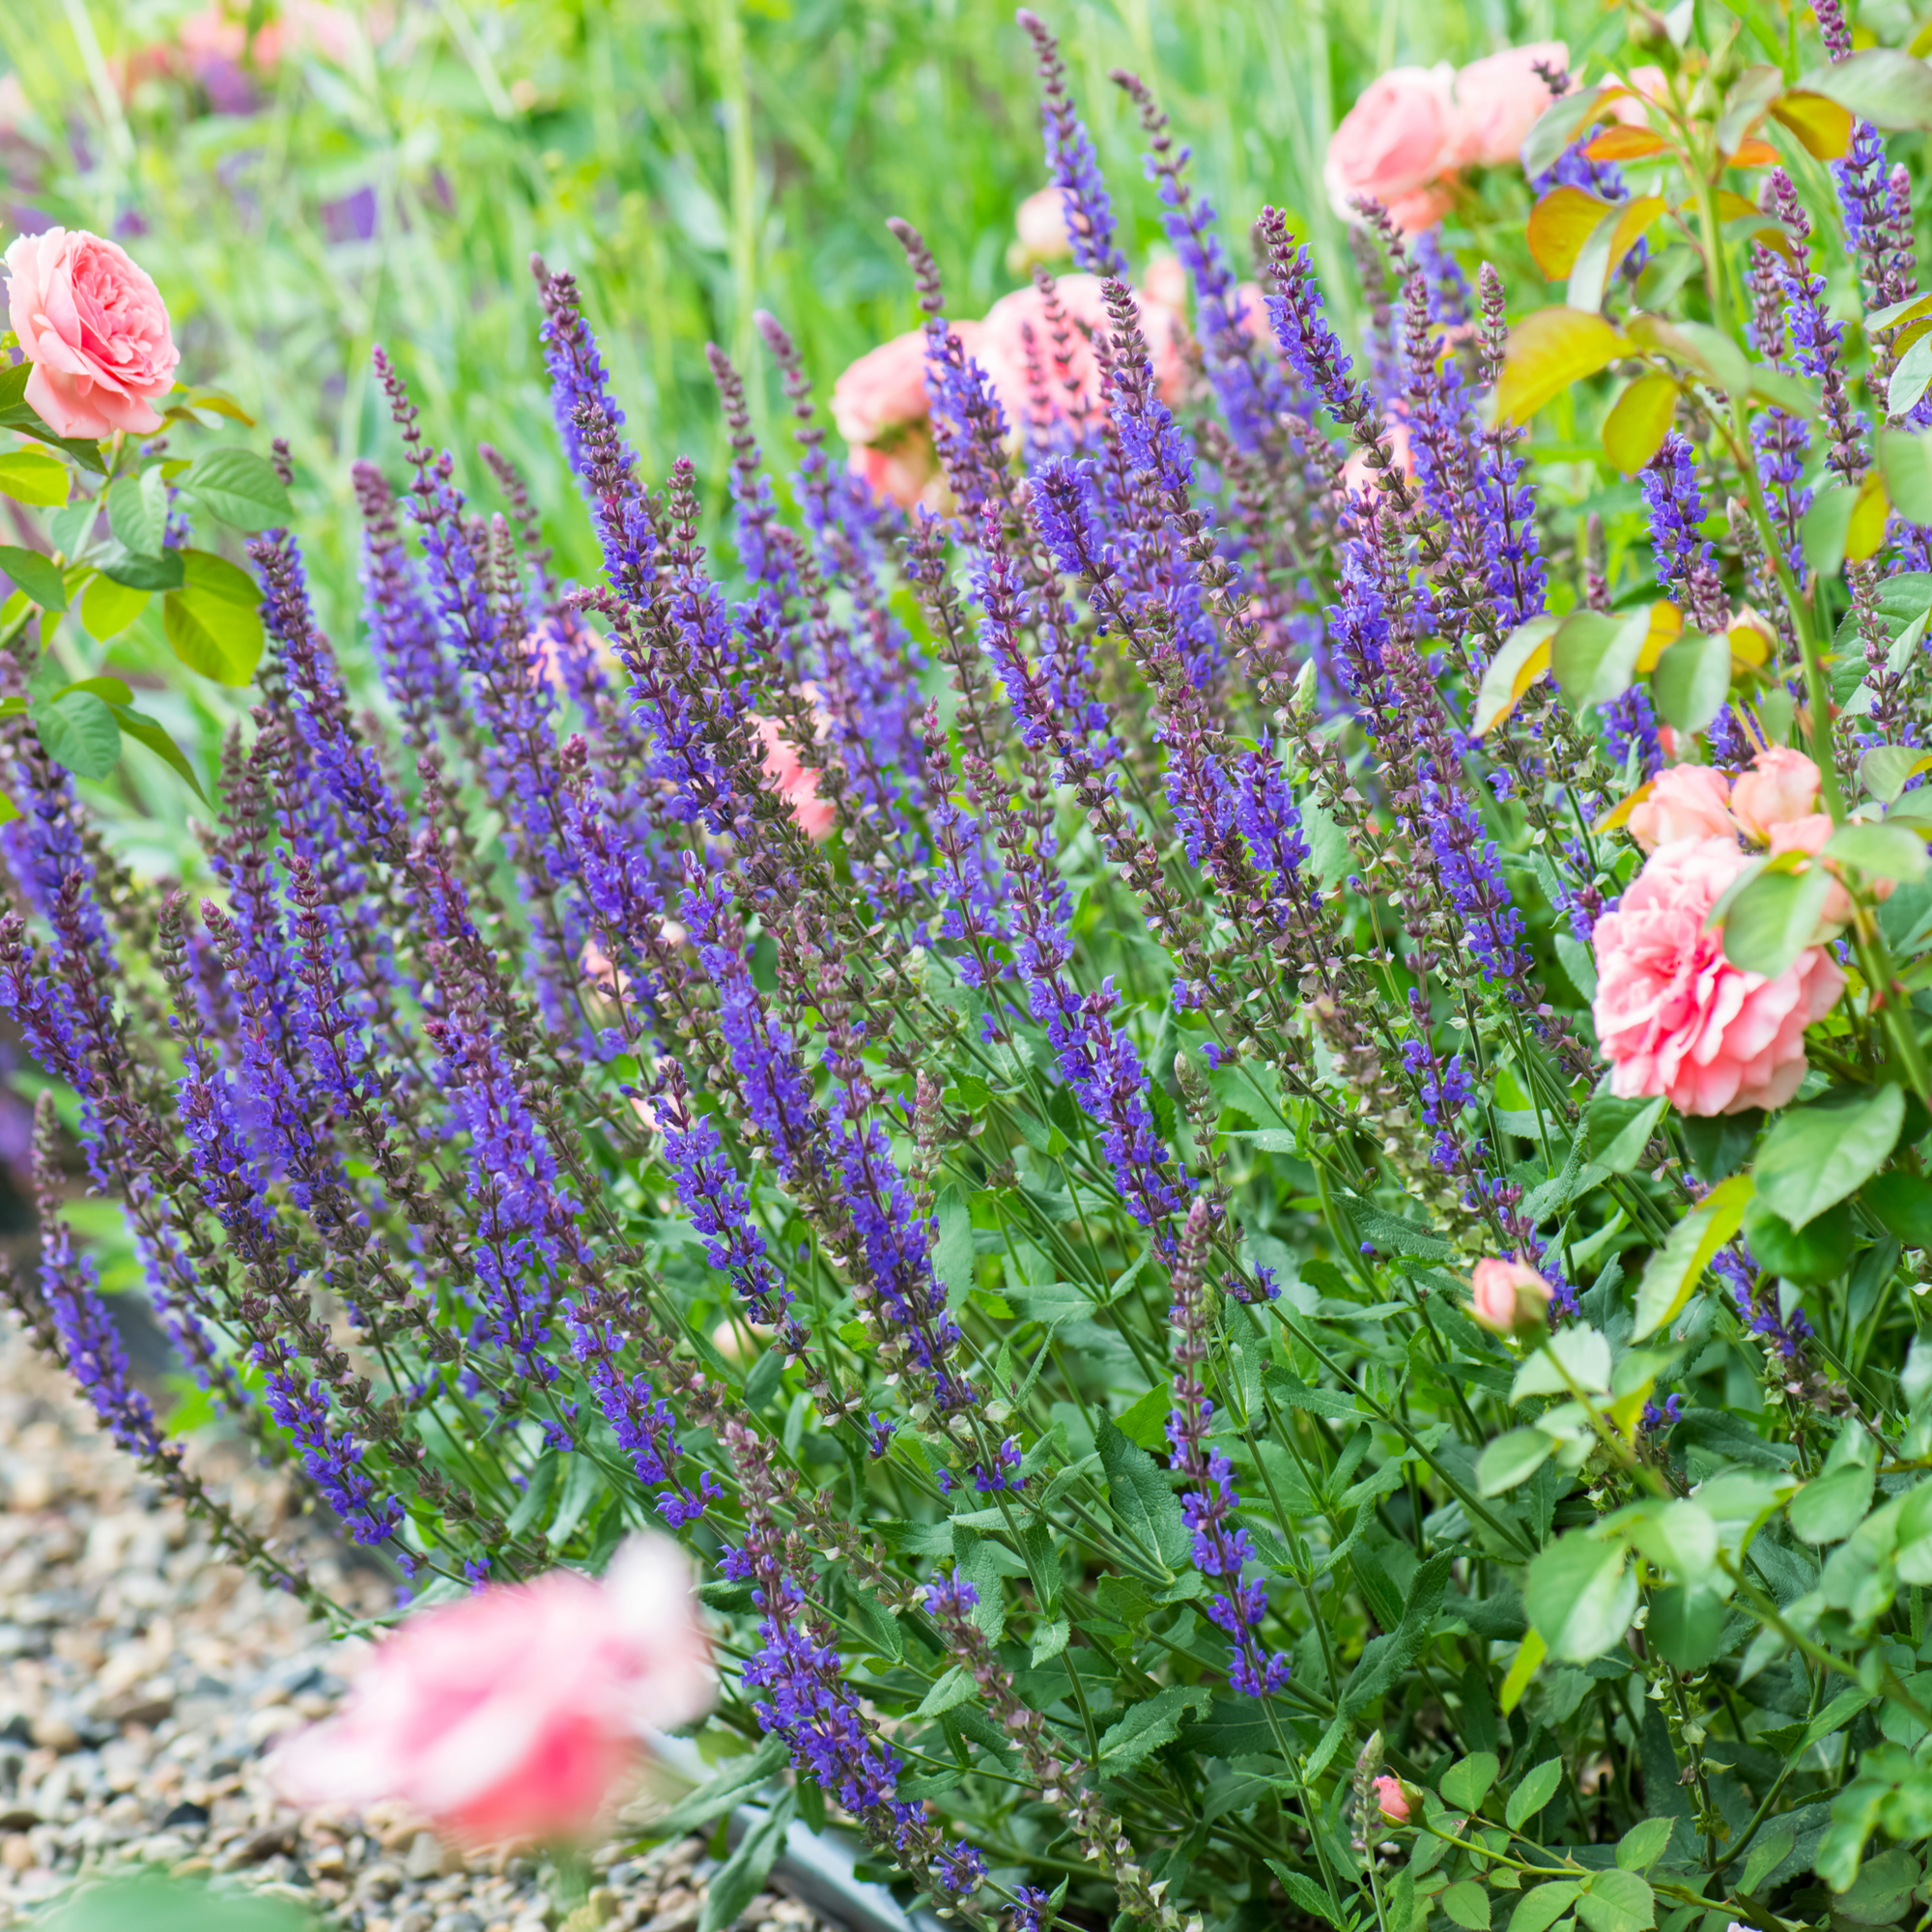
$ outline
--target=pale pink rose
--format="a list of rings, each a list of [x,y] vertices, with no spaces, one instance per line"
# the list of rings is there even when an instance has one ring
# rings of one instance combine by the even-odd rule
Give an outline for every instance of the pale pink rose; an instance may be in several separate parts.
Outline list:
[[[1399,1778],[1389,1775],[1380,1775],[1374,1780],[1374,1787],[1378,1807],[1383,1817],[1392,1823],[1406,1824],[1410,1815],[1409,1803]]]
[[[1377,490],[1376,477],[1388,475],[1388,469],[1378,470],[1369,464],[1369,450],[1358,446],[1344,464],[1341,480],[1343,489],[1351,496],[1362,495]],[[1385,420],[1386,437],[1404,480],[1413,482],[1416,473],[1413,448],[1409,429],[1401,420],[1391,418]]]
[[[1539,62],[1553,70],[1568,70],[1568,48],[1563,43],[1542,43],[1509,48],[1465,66],[1457,72],[1453,86],[1455,163],[1492,166],[1516,163],[1526,135],[1552,99],[1548,87],[1531,64]]]
[[[1163,249],[1150,257],[1142,280],[1140,292],[1144,304],[1179,315],[1185,314],[1189,291],[1187,271],[1178,256]]]
[[[1628,825],[1632,838],[1647,852],[1683,839],[1732,835],[1736,831],[1728,807],[1732,784],[1724,773],[1699,764],[1685,763],[1665,767],[1653,781],[1649,795],[1629,813]]]
[[[84,232],[54,228],[35,237],[19,236],[5,250],[10,323],[32,368],[24,398],[58,435],[99,440],[118,430],[146,435],[161,428],[161,419],[151,405],[170,390],[179,359],[164,303],[154,282],[118,244]]]
[[[277,1753],[273,1777],[285,1797],[298,1804],[365,1806],[384,1800],[402,1803],[467,1846],[584,1836],[640,1760],[645,1728],[676,1726],[702,1715],[715,1696],[708,1643],[696,1614],[688,1561],[668,1538],[643,1534],[624,1546],[602,1580],[556,1569],[527,1584],[497,1586],[413,1618],[377,1645],[338,1715],[297,1737]]]
[[[1820,853],[1836,828],[1828,812],[1813,812],[1774,824],[1770,829],[1770,852],[1773,857],[1788,852]],[[1820,917],[1830,926],[1840,926],[1852,917],[1852,901],[1844,884],[1834,882],[1828,892]],[[1867,877],[1865,890],[1879,903],[1889,898],[1896,888],[1896,880],[1881,876]],[[1823,861],[1835,878],[1841,878],[1836,860]]]
[[[850,466],[880,497],[908,509],[920,503],[940,509],[945,488],[929,428],[929,401],[924,379],[925,335],[914,329],[871,351],[849,366],[835,383],[830,405],[835,423],[850,448]],[[969,355],[977,355],[984,325],[967,320],[948,323]]]
[[[1498,1334],[1512,1334],[1545,1322],[1552,1290],[1540,1273],[1520,1261],[1487,1257],[1475,1263],[1471,1275],[1470,1317],[1480,1325]]]
[[[1775,857],[1789,851],[1818,855],[1835,829],[1828,812],[1814,812],[1774,823],[1769,829],[1770,854]],[[1846,888],[1834,878],[1827,893],[1820,916],[1825,926],[1839,927],[1851,918],[1852,902]],[[1878,896],[1888,896],[1891,886],[1888,880]],[[1800,873],[1810,870],[1808,867],[1800,867]],[[1826,862],[1829,869],[1836,870],[1831,862]]]
[[[1445,62],[1433,69],[1397,68],[1378,77],[1356,101],[1331,137],[1323,170],[1324,184],[1335,211],[1350,220],[1359,218],[1353,204],[1357,196],[1379,200],[1405,227],[1430,227],[1448,204],[1434,185],[1456,165],[1456,115],[1453,98],[1454,71]]]
[[[1748,837],[1759,841],[1769,839],[1774,826],[1813,813],[1821,781],[1817,764],[1804,753],[1775,745],[1757,753],[1752,770],[1739,777],[1731,786],[1730,810],[1740,829]]]
[[[978,355],[1012,428],[1033,417],[1026,339],[1030,330],[1053,411],[1100,408],[1100,376],[1091,339],[1112,332],[1100,277],[1075,273],[1056,278],[1057,300],[1070,326],[1065,380],[1074,385],[1069,392],[1053,359],[1056,350],[1042,294],[1032,285],[1002,298],[985,316]],[[1176,402],[1184,386],[1186,370],[1182,353],[1186,327],[1180,312],[1143,294],[1139,302],[1141,329],[1147,338],[1156,387],[1165,401]]]
[[[355,43],[356,28],[354,16],[343,9],[315,0],[286,0],[277,16],[259,26],[250,50],[246,35],[247,7],[233,11],[217,4],[204,8],[183,20],[175,32],[176,45],[192,61],[214,59],[240,64],[249,50],[258,69],[271,73],[290,51],[315,50],[336,65],[346,65]],[[379,38],[387,29],[388,10],[371,10],[371,36]]]
[[[1628,86],[1638,98],[1626,95],[1610,103],[1608,111],[1615,120],[1624,125],[1649,128],[1651,122],[1644,101],[1662,101],[1668,98],[1668,79],[1662,69],[1652,64],[1634,68],[1626,81],[1613,74],[1605,74],[1607,84]]]
[[[818,795],[819,768],[805,765],[776,720],[759,718],[754,721],[765,749],[763,768],[769,782],[790,808],[796,822],[809,838],[818,843],[828,837],[836,821],[836,808]]]
[[[1706,929],[1708,912],[1749,861],[1729,835],[1690,838],[1662,846],[1651,856],[1615,909],[1598,920],[1593,935],[1599,981],[1593,1011],[1602,1050],[1612,1066],[1612,1090],[1624,1098],[1664,1094],[1682,1114],[1705,1116],[1781,1106],[1794,1095],[1805,1070],[1804,1029],[1829,1012],[1844,987],[1844,975],[1822,948],[1812,947],[1773,980],[1737,967],[1724,956],[1721,929]]]
[[[872,444],[894,430],[925,420],[930,410],[924,376],[926,339],[923,329],[913,329],[870,351],[847,367],[835,382],[830,401],[831,413],[841,437],[851,445]]]
[[[1036,262],[1048,265],[1070,258],[1072,251],[1065,219],[1064,192],[1058,185],[1049,185],[1028,196],[1016,210],[1016,242],[1009,252],[1009,265],[1015,273],[1023,273]]]
[[[920,504],[939,511],[950,498],[930,434],[923,424],[903,433],[890,448],[860,445],[851,450],[850,469],[864,479],[874,495],[906,510]]]

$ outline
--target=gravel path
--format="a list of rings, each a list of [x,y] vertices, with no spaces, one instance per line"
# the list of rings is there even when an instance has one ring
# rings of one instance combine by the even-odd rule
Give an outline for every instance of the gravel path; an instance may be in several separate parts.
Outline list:
[[[463,1863],[415,1819],[398,1812],[297,1812],[268,1789],[262,1754],[283,1733],[327,1712],[342,1690],[331,1646],[297,1604],[213,1554],[205,1536],[102,1436],[66,1380],[34,1357],[15,1328],[0,1316],[0,1927],[23,1925],[80,1878],[145,1868],[198,1873],[304,1900],[340,1932],[539,1932],[554,1923],[533,1861],[502,1855]],[[695,1836],[627,1861],[614,1843],[592,1857],[599,1883],[591,1900],[607,1932],[676,1932],[696,1922],[712,1860]],[[252,1527],[275,1529],[304,1554],[314,1578],[338,1600],[370,1613],[386,1604],[388,1584],[369,1571],[345,1569],[338,1548],[289,1513],[288,1487],[216,1443],[195,1457]],[[737,1921],[759,1932],[815,1932],[829,1924],[790,1896],[767,1891]]]

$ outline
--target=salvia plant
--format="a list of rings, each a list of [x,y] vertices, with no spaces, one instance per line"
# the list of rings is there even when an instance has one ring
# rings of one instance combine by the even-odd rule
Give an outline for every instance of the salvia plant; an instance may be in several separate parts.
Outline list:
[[[948,318],[940,269],[908,227],[944,497],[903,516],[836,462],[783,327],[761,325],[792,412],[787,479],[768,474],[741,370],[710,352],[732,448],[729,565],[707,554],[695,469],[640,476],[571,277],[535,266],[557,425],[603,551],[599,582],[558,582],[518,474],[489,451],[501,507],[471,506],[379,354],[407,468],[357,467],[374,715],[312,618],[295,533],[251,542],[267,640],[252,721],[225,748],[202,900],[131,879],[89,825],[60,735],[36,728],[31,621],[6,671],[12,910],[0,922],[0,1000],[42,1069],[43,1263],[12,1298],[124,1445],[248,1559],[346,1624],[293,1562],[199,1486],[141,1393],[58,1203],[65,1137],[125,1216],[157,1313],[213,1408],[429,1600],[561,1563],[596,1571],[634,1526],[668,1524],[703,1561],[734,1761],[720,1798],[791,1767],[778,1816],[845,1820],[911,1891],[970,1923],[1562,1928],[1875,1926],[1921,1917],[1932,1731],[1932,1350],[1918,1339],[1929,1281],[1932,759],[1932,296],[1917,292],[1910,185],[1884,133],[1932,124],[1923,61],[1852,41],[1833,0],[1806,73],[1798,30],[1698,46],[1690,7],[1646,24],[1647,92],[1558,71],[1528,149],[1532,251],[1568,298],[1538,309],[1489,267],[1359,208],[1367,339],[1347,351],[1287,219],[1264,209],[1246,282],[1149,88],[1129,73],[1162,225],[1193,286],[1187,394],[1162,399],[1110,198],[1050,33],[1035,18],[1048,170],[1108,321],[1087,340],[1042,272],[1028,404],[1012,421]],[[1536,478],[1529,421],[1561,394],[1630,483],[1610,534]],[[108,487],[116,550],[165,568],[165,466]]]

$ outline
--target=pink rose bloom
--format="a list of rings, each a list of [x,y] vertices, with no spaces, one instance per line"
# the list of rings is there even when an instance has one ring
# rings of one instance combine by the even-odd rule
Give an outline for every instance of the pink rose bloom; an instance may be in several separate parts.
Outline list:
[[[924,331],[912,330],[862,355],[837,379],[830,401],[835,424],[850,448],[850,466],[878,496],[906,509],[921,501],[936,508],[944,488],[929,430],[929,402],[924,380]],[[970,355],[978,353],[984,325],[969,320],[949,323]]]
[[[763,768],[768,781],[791,809],[795,820],[809,838],[818,843],[828,837],[836,821],[836,809],[818,794],[819,768],[805,766],[777,721],[761,718],[754,721],[766,750]]]
[[[925,335],[923,329],[913,329],[870,351],[852,363],[835,382],[830,401],[831,412],[840,435],[851,445],[875,443],[892,431],[925,420],[930,410],[924,379]]]
[[[1731,786],[1730,810],[1741,831],[1758,841],[1770,839],[1774,826],[1812,814],[1820,786],[1819,769],[1811,758],[1788,748],[1773,746],[1759,752],[1754,760],[1753,769],[1738,778]]]
[[[1004,297],[988,311],[977,354],[1013,428],[1030,419],[1033,413],[1026,343],[1030,329],[1053,409],[1099,407],[1100,375],[1091,348],[1091,337],[1112,331],[1100,277],[1080,273],[1058,276],[1055,286],[1060,306],[1072,327],[1065,376],[1076,385],[1069,397],[1053,363],[1054,347],[1043,296],[1032,285]],[[1164,401],[1175,402],[1184,385],[1186,372],[1182,353],[1186,326],[1178,310],[1144,295],[1139,298],[1141,327],[1148,340],[1156,385]]]
[[[1454,144],[1457,164],[1494,166],[1515,163],[1529,130],[1553,99],[1548,88],[1532,64],[1538,62],[1556,70],[1568,70],[1568,48],[1563,43],[1541,43],[1507,49],[1461,68],[1454,80]]]
[[[1396,221],[1411,231],[1432,226],[1447,208],[1447,195],[1434,185],[1457,164],[1457,121],[1453,96],[1454,71],[1445,62],[1433,69],[1397,68],[1381,75],[1361,95],[1331,137],[1323,170],[1324,184],[1336,212],[1350,220],[1359,218],[1352,203],[1357,196],[1383,202]]]
[[[1018,207],[1015,222],[1017,241],[1009,252],[1009,265],[1015,273],[1024,273],[1033,263],[1050,264],[1070,258],[1072,251],[1065,219],[1064,192],[1058,185],[1049,185],[1028,196]]]
[[[1375,479],[1389,472],[1385,469],[1378,471],[1370,466],[1368,450],[1358,446],[1344,464],[1341,480],[1343,489],[1351,496],[1379,491]],[[1408,427],[1397,418],[1383,418],[1386,437],[1403,477],[1411,483],[1415,476],[1414,455]]]
[[[292,1803],[362,1806],[385,1800],[402,1802],[467,1845],[571,1838],[585,1833],[641,1756],[643,1730],[688,1722],[709,1708],[714,1692],[708,1644],[695,1609],[690,1565],[668,1538],[634,1537],[601,1580],[554,1569],[527,1585],[497,1586],[413,1618],[378,1644],[339,1713],[291,1741],[274,1760],[275,1782]]]
[[[1389,1775],[1380,1775],[1374,1780],[1374,1787],[1378,1807],[1386,1820],[1396,1824],[1407,1824],[1410,1814],[1409,1803],[1399,1778]]]
[[[1615,120],[1624,125],[1648,128],[1650,121],[1644,100],[1662,101],[1667,98],[1668,80],[1662,70],[1655,65],[1645,65],[1634,69],[1626,81],[1611,73],[1605,76],[1607,84],[1629,86],[1641,99],[1624,96],[1610,103],[1608,111]]]
[[[58,436],[102,439],[117,430],[148,435],[162,426],[152,403],[169,392],[179,359],[166,309],[154,282],[118,244],[82,231],[54,228],[35,237],[19,236],[5,250],[10,323],[32,368],[24,397]]]
[[[1813,946],[1774,980],[1737,967],[1724,956],[1721,929],[1705,929],[1709,910],[1748,862],[1733,837],[1690,838],[1659,848],[1625,894],[1618,909],[1600,918],[1592,934],[1600,983],[1592,1009],[1603,1052],[1612,1065],[1612,1091],[1624,1098],[1663,1094],[1686,1115],[1706,1116],[1782,1106],[1796,1093],[1805,1070],[1804,1029],[1829,1011],[1844,987],[1844,975],[1821,948]]]
[[[1519,1261],[1484,1257],[1472,1268],[1469,1314],[1478,1324],[1496,1333],[1506,1335],[1542,1324],[1546,1320],[1552,1290],[1539,1272]]]
[[[1725,774],[1708,766],[1688,763],[1668,766],[1658,775],[1647,797],[1632,810],[1627,823],[1632,837],[1647,853],[1679,840],[1735,835],[1735,825],[1728,809],[1732,785]]]

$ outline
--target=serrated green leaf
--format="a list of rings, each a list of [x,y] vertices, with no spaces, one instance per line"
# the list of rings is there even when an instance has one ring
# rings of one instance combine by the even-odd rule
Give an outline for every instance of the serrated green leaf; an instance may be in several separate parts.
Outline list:
[[[1563,1767],[1560,1759],[1551,1759],[1532,1768],[1508,1796],[1505,1805],[1505,1820],[1512,1832],[1520,1830],[1526,1822],[1544,1809],[1555,1793],[1561,1781]]]
[[[198,454],[182,479],[213,515],[237,528],[250,533],[289,525],[293,518],[293,506],[271,465],[256,453],[237,446],[218,446]]]
[[[201,588],[190,587],[171,592],[163,602],[163,629],[171,648],[181,662],[211,680],[230,686],[244,686],[251,680],[266,641],[261,619],[255,609]]]

